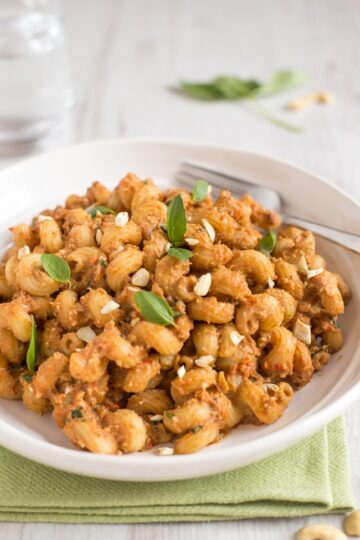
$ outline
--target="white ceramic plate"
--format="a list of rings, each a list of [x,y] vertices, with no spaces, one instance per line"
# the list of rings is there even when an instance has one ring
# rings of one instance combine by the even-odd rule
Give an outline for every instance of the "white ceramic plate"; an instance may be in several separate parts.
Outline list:
[[[117,480],[141,481],[179,479],[206,475],[232,469],[255,461],[292,445],[332,420],[360,395],[360,350],[358,332],[355,322],[360,320],[360,257],[327,242],[319,241],[319,250],[326,258],[331,269],[340,271],[352,288],[353,298],[342,318],[345,342],[343,350],[335,355],[322,373],[314,376],[310,384],[296,394],[282,419],[269,427],[240,426],[220,443],[213,445],[194,455],[159,457],[153,451],[120,456],[97,455],[74,449],[53,422],[50,415],[40,417],[29,411],[20,403],[0,399],[0,444],[26,457],[50,466],[79,474]],[[83,144],[27,161],[0,174],[0,246],[5,246],[11,238],[6,229],[11,225],[30,219],[35,213],[64,201],[68,193],[81,193],[93,180],[100,180],[109,186],[114,186],[125,173],[132,171],[142,176],[151,176],[163,186],[170,185],[179,163],[184,159],[192,159],[256,182],[276,188],[282,195],[288,213],[360,234],[360,206],[355,200],[315,175],[283,162],[234,149],[196,144],[150,140],[116,140]]]

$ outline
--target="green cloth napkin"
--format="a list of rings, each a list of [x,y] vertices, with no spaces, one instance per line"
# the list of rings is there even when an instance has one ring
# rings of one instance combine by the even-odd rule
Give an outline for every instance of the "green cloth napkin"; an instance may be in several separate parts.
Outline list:
[[[354,505],[350,486],[345,434],[342,419],[338,419],[326,428],[286,451],[282,451],[257,463],[226,473],[190,480],[157,483],[121,482],[94,479],[61,472],[32,462],[0,447],[0,521],[35,521],[71,523],[115,523],[218,520],[266,517],[290,517],[350,510]]]

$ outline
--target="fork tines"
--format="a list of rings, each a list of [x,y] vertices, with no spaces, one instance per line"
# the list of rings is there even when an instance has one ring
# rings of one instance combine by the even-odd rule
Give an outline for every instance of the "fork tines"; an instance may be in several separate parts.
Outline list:
[[[196,163],[185,161],[180,164],[179,171],[176,173],[175,178],[179,183],[185,187],[193,187],[195,181],[200,179],[207,180],[212,187],[215,195],[217,195],[220,190],[227,189],[239,195],[254,187],[254,185],[247,181],[229,174],[210,169],[207,167]]]

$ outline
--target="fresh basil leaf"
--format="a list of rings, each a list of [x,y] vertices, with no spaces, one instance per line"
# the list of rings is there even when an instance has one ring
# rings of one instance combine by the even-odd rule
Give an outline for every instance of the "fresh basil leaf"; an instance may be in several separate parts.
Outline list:
[[[86,209],[92,218],[95,218],[98,212],[102,214],[116,214],[116,212],[112,209],[105,206],[99,205]]]
[[[45,271],[51,278],[60,283],[66,283],[70,281],[71,272],[68,263],[63,258],[56,255],[50,254],[41,254],[41,263]]]
[[[261,86],[259,82],[251,80],[248,81],[240,79],[236,77],[225,76],[216,78],[213,82],[214,87],[218,90],[221,95],[223,99],[230,99],[230,100],[247,98],[251,96],[255,90]]]
[[[267,96],[276,94],[308,83],[308,78],[307,74],[301,71],[293,70],[288,70],[284,71],[280,71],[273,74],[268,81],[259,87],[256,91],[256,96]]]
[[[30,373],[34,373],[36,365],[38,348],[37,337],[37,332],[35,319],[32,314],[32,326],[31,339],[28,348],[26,358],[26,364],[28,369]]]
[[[165,326],[170,325],[174,325],[174,315],[173,311],[167,302],[162,298],[154,293],[147,291],[138,291],[134,293],[134,300],[142,315],[147,321]]]
[[[183,241],[184,236],[186,229],[186,215],[182,197],[178,194],[172,199],[168,207],[167,214],[167,231],[168,237],[171,243],[175,246],[179,246]]]
[[[208,101],[212,101],[216,100],[223,99],[223,97],[220,91],[216,89],[212,83],[200,83],[182,82],[180,86],[181,90],[186,94],[194,98],[201,100]]]
[[[256,90],[261,87],[260,82],[253,80],[243,80],[237,77],[231,76],[221,76],[223,77],[218,77],[207,83],[198,83],[184,82],[180,85],[183,92],[188,94],[195,98],[208,101],[221,100],[236,100],[251,97]]]
[[[175,257],[180,260],[187,260],[193,257],[193,253],[189,250],[182,248],[177,248],[171,247],[168,251],[167,255],[174,257]]]
[[[277,240],[277,236],[275,232],[271,231],[270,231],[262,237],[259,242],[259,248],[261,252],[267,255],[270,255],[275,247]]]
[[[208,190],[209,186],[207,181],[205,180],[197,180],[194,187],[192,194],[192,198],[194,202],[200,202],[205,199],[208,193]]]

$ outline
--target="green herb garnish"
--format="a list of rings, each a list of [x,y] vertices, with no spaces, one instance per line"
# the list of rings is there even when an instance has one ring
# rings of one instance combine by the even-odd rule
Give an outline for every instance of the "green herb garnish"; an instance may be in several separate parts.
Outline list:
[[[71,272],[68,263],[63,258],[56,255],[50,254],[41,254],[41,263],[45,271],[51,278],[60,283],[66,283],[70,281]]]
[[[171,247],[168,252],[167,254],[180,260],[187,260],[193,257],[193,253],[189,250],[182,248],[177,248]]]
[[[270,255],[274,249],[277,241],[277,236],[275,232],[271,231],[270,231],[262,237],[259,242],[259,247],[260,251],[266,255]]]
[[[30,383],[32,381],[33,377],[33,375],[31,374],[26,374],[22,376],[22,378],[25,382]]]
[[[26,358],[26,364],[28,369],[32,374],[35,370],[37,358],[38,346],[36,323],[34,316],[32,314],[32,326],[31,337],[28,348]]]
[[[166,411],[165,414],[168,419],[171,420],[175,415],[174,413],[170,411]]]
[[[223,77],[218,77],[206,83],[186,82],[181,83],[181,90],[192,97],[199,99],[208,101],[221,100],[234,100],[252,97],[254,93],[261,85],[258,81],[250,80],[243,80],[237,77],[229,76],[221,76]]]
[[[182,198],[179,193],[171,201],[168,207],[167,214],[167,222],[166,224],[168,237],[170,241],[173,246],[178,246],[182,244],[184,236],[186,229],[186,214]]]
[[[172,309],[164,299],[154,293],[147,291],[138,291],[134,293],[134,300],[142,315],[149,322],[166,326],[175,324],[174,320],[175,320],[174,314]]]
[[[80,408],[76,409],[74,409],[71,413],[71,418],[76,419],[83,418],[83,415]]]
[[[94,218],[96,217],[97,213],[104,214],[116,214],[116,212],[112,209],[105,206],[99,205],[88,208],[87,211],[93,219]]]
[[[246,80],[231,76],[226,76],[218,77],[206,83],[184,82],[180,84],[180,90],[184,93],[196,99],[207,101],[234,100],[249,100],[256,101],[256,106],[252,109],[265,118],[278,126],[294,132],[298,132],[303,131],[299,128],[276,117],[270,113],[263,107],[259,105],[257,100],[260,98],[271,96],[291,89],[307,83],[308,78],[303,72],[292,70],[287,70],[274,73],[269,80],[263,83],[259,81],[250,79]]]
[[[199,202],[203,201],[206,197],[208,193],[208,190],[209,186],[207,181],[205,180],[197,180],[194,187],[192,194],[193,201],[195,202]]]
[[[105,259],[101,258],[99,258],[99,263],[101,267],[105,270],[107,267],[107,261]]]

